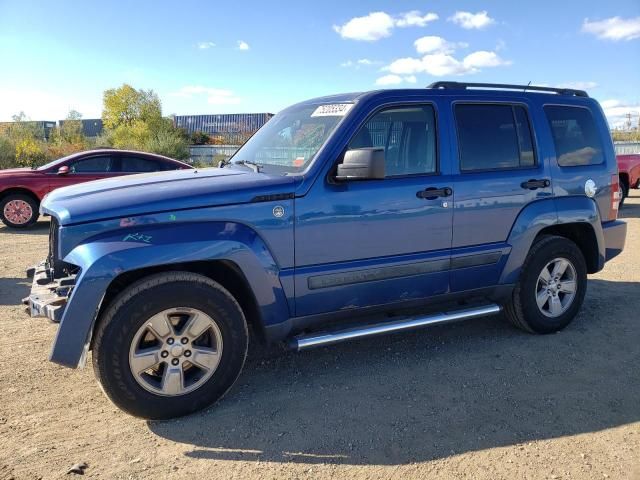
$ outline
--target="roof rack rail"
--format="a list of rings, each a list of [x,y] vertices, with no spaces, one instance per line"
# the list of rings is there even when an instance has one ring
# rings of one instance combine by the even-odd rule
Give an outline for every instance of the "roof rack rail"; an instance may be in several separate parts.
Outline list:
[[[431,84],[426,88],[439,89],[456,89],[479,88],[502,89],[528,91],[526,90],[534,91],[549,92],[564,95],[583,97],[588,97],[587,91],[567,88],[559,88],[529,85],[498,84],[486,83],[474,83],[447,81],[439,81]]]

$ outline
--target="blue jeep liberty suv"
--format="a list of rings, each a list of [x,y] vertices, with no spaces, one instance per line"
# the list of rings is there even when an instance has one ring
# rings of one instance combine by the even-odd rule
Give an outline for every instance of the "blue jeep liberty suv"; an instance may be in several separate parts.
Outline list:
[[[328,96],[295,104],[276,115],[219,168],[152,173],[86,183],[56,190],[43,200],[40,213],[51,216],[48,259],[27,272],[34,276],[31,294],[24,301],[31,315],[47,317],[60,323],[49,359],[67,367],[83,366],[90,349],[96,375],[110,399],[123,410],[140,417],[162,419],[188,414],[214,403],[231,387],[243,368],[250,338],[285,343],[296,351],[346,340],[504,312],[506,319],[526,331],[543,334],[561,330],[577,315],[585,297],[587,274],[596,272],[623,250],[627,224],[616,219],[620,197],[616,161],[607,123],[598,103],[579,90],[511,85],[438,82],[425,89],[398,89]]]

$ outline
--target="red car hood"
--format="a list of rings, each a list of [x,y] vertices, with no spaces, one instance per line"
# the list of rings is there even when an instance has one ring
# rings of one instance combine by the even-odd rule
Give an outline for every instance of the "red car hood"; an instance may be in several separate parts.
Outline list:
[[[17,175],[32,174],[36,174],[41,173],[37,170],[34,170],[30,168],[26,167],[28,168],[16,168],[10,169],[0,170],[0,177],[4,176]]]

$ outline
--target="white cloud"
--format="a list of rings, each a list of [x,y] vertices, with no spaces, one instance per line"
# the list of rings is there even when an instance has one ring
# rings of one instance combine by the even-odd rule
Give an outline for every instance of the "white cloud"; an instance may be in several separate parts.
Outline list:
[[[341,67],[353,67],[358,70],[360,67],[368,67],[382,64],[382,62],[378,60],[373,60],[366,58],[362,58],[355,61],[352,60],[348,60],[340,64]]]
[[[632,116],[632,126],[636,126],[638,121],[638,117],[640,114],[640,103],[634,103],[626,102],[616,99],[609,99],[604,101],[600,102],[611,128],[624,128],[627,120],[627,116],[630,112]]]
[[[589,90],[597,87],[599,85],[595,82],[591,81],[577,81],[575,82],[567,82],[556,85],[556,88],[565,88],[583,90]]]
[[[389,37],[394,26],[394,20],[390,15],[384,12],[372,12],[366,16],[353,18],[341,26],[334,25],[333,28],[342,38],[363,41],[375,41],[385,37]]]
[[[388,74],[377,79],[375,83],[376,85],[381,86],[397,85],[404,82],[413,84],[417,82],[417,78],[413,75],[403,77],[399,75],[392,74]]]
[[[462,75],[468,73],[474,73],[478,71],[474,68],[465,66],[464,63],[447,54],[437,53],[423,57],[423,68],[426,73],[433,76],[443,76]]]
[[[588,33],[596,35],[598,38],[603,39],[617,41],[624,40],[628,41],[633,39],[640,38],[640,17],[630,18],[626,19],[617,16],[598,21],[589,21],[589,19],[585,19],[582,26],[582,31]]]
[[[382,11],[372,12],[365,16],[355,17],[351,19],[342,25],[334,25],[333,28],[342,38],[361,41],[376,41],[390,36],[394,28],[416,27],[423,27],[429,23],[438,19],[438,15],[434,13],[423,14],[417,10],[404,13],[394,16]]]
[[[510,65],[512,62],[502,59],[496,52],[486,51],[476,51],[459,60],[446,51],[436,51],[419,58],[407,57],[398,59],[382,69],[394,75],[414,75],[420,73],[425,73],[430,75],[439,77],[444,76],[454,76],[477,73],[482,69],[501,66]]]
[[[0,121],[11,121],[13,115],[24,111],[27,117],[33,120],[41,120],[56,121],[65,118],[70,110],[80,111],[84,118],[100,118],[102,110],[101,96],[97,95],[86,98],[76,92],[71,92],[67,94],[55,93],[53,91],[36,89],[6,88],[0,88]]]
[[[470,54],[464,58],[463,63],[466,67],[470,68],[474,68],[495,67],[504,65],[508,65],[512,62],[506,61],[499,57],[495,52],[487,51],[477,51]]]
[[[424,15],[419,11],[415,10],[399,15],[395,21],[395,25],[400,28],[414,26],[423,27],[439,18],[437,14],[431,12]]]
[[[399,75],[409,75],[424,72],[424,66],[423,61],[424,60],[410,57],[406,57],[395,60],[388,66],[383,69],[386,70],[394,74]]]
[[[468,47],[468,44],[461,42],[457,43],[449,42],[443,38],[438,36],[427,36],[417,39],[414,43],[417,52],[422,54],[431,53],[453,53],[458,48],[464,48]]]
[[[448,20],[459,25],[460,26],[465,29],[482,29],[496,22],[495,20],[488,15],[487,11],[481,11],[474,14],[474,13],[463,11],[457,11],[454,15],[448,18]]]
[[[213,42],[209,41],[203,41],[205,42],[200,42],[197,44],[197,48],[203,50],[212,48],[216,46],[217,45]]]
[[[240,40],[237,43],[237,49],[245,51],[250,49],[250,48],[249,44],[244,41]]]
[[[185,86],[175,92],[170,93],[170,96],[186,98],[193,98],[199,96],[206,96],[207,102],[212,105],[233,105],[241,103],[242,99],[235,95],[233,91],[225,89],[212,88],[201,86]]]
[[[402,83],[402,77],[398,75],[393,74],[389,74],[381,77],[376,80],[376,85],[385,86],[389,85],[393,85]]]

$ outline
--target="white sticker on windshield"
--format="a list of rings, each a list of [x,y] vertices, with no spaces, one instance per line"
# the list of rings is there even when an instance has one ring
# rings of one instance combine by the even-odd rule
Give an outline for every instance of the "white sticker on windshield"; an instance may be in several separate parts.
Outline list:
[[[311,117],[338,116],[345,116],[354,104],[346,103],[344,104],[330,104],[320,105],[311,115]]]

